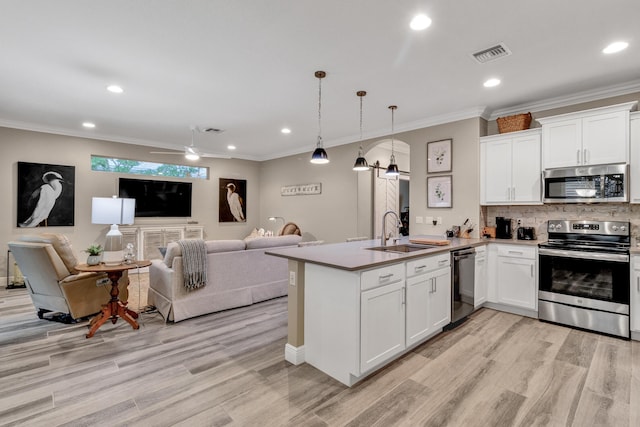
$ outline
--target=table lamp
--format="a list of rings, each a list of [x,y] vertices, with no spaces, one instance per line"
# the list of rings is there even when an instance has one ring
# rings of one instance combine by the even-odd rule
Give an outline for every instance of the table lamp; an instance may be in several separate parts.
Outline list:
[[[267,220],[276,222],[276,228],[277,226],[277,222],[275,221],[279,220],[277,219],[282,220],[283,224],[283,228],[285,224],[285,220],[283,217],[277,216],[271,216],[267,218],[269,219]],[[276,230],[276,235],[278,232],[278,230]]]
[[[133,224],[135,215],[135,199],[127,198],[119,198],[115,196],[108,198],[96,197],[92,198],[92,224],[111,224],[111,228],[106,235],[105,249],[103,253],[103,261],[105,265],[119,265],[124,261],[123,240],[122,234],[118,228],[118,224]]]

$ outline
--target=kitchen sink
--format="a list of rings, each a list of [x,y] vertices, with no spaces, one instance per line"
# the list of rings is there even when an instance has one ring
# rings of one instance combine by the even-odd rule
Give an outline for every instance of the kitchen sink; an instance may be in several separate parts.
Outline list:
[[[383,246],[363,248],[365,249],[386,252],[405,253],[423,250],[432,248],[436,247],[435,245],[409,244],[401,244],[397,245]]]

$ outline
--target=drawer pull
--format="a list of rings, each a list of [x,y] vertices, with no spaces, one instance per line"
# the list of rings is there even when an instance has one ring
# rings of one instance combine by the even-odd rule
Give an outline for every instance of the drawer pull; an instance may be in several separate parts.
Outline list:
[[[384,281],[389,279],[394,276],[392,275],[394,274],[390,273],[388,274],[379,276],[379,281]]]
[[[510,254],[521,255],[525,254],[521,251],[515,251],[509,250],[508,253]]]
[[[438,263],[438,265],[444,265],[450,262],[448,261],[450,260],[440,260]]]
[[[425,266],[427,265],[423,265],[419,266],[417,266],[414,268],[414,272],[415,270],[416,272],[421,270],[427,267]]]

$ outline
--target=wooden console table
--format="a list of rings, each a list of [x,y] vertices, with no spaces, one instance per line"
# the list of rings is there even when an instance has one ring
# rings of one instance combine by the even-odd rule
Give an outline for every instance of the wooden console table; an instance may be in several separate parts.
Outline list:
[[[139,329],[139,325],[136,320],[139,315],[126,307],[127,302],[123,302],[119,300],[119,293],[118,282],[125,270],[147,267],[152,263],[147,260],[142,260],[127,264],[121,264],[113,266],[102,264],[90,266],[86,264],[81,264],[75,267],[78,271],[89,272],[103,272],[107,274],[111,282],[111,298],[107,304],[103,305],[102,310],[99,314],[90,321],[90,329],[85,338],[91,338],[95,333],[107,320],[111,319],[112,323],[115,324],[119,316],[130,324],[135,329]]]

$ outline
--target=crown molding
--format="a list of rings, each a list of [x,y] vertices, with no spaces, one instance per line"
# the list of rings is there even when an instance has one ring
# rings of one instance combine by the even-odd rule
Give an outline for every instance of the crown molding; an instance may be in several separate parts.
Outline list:
[[[520,113],[524,111],[534,112],[560,108],[582,103],[618,96],[625,95],[636,92],[640,92],[640,80],[636,80],[630,82],[577,93],[566,96],[557,97],[535,102],[521,104],[502,109],[492,111],[486,120],[495,120],[496,118]]]
[[[37,125],[29,123],[14,121],[9,121],[0,119],[0,127],[4,127],[28,131],[80,138],[94,140],[102,142],[112,142],[149,147],[155,149],[162,149],[174,151],[179,155],[182,150],[172,145],[159,143],[158,142],[141,139],[121,137],[97,133],[90,130],[85,131],[64,129]],[[232,156],[228,153],[212,153],[201,150],[202,157],[229,159],[233,158],[245,160],[259,161],[261,160],[253,156]]]

